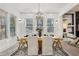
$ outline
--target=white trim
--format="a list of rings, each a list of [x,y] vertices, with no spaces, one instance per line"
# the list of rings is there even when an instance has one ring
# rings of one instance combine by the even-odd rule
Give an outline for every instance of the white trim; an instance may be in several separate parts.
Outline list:
[[[75,12],[74,13],[74,36],[76,36],[76,23]]]
[[[8,12],[7,17],[7,35],[9,39],[10,36],[10,16]]]

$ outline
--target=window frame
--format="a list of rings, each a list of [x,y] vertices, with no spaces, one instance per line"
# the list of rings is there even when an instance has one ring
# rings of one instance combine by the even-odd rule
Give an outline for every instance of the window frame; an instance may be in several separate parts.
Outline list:
[[[47,31],[48,33],[54,33],[54,18],[47,18]],[[50,23],[48,23],[48,20],[49,22],[52,22],[51,24]],[[51,21],[49,21],[50,19]],[[52,29],[52,31],[50,31]],[[50,29],[50,28],[52,28]]]
[[[16,36],[16,21],[15,21],[16,20],[16,17],[14,15],[11,14],[10,16],[10,21],[9,22],[10,22],[10,35],[12,37]],[[13,19],[11,19],[12,17]],[[12,20],[12,23],[11,23]],[[12,31],[14,31],[12,32]],[[12,24],[13,23],[13,24]]]

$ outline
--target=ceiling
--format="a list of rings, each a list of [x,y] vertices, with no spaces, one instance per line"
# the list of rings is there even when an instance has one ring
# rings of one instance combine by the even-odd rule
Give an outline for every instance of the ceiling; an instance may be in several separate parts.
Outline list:
[[[68,13],[73,13],[77,11],[79,11],[79,5],[78,3],[75,7],[68,11]]]
[[[71,3],[40,3],[40,5],[39,7],[39,3],[0,3],[0,8],[5,10],[6,11],[10,13],[12,13],[16,15],[19,15],[20,12],[24,12],[29,13],[34,12],[32,13],[37,13],[39,8],[40,8],[40,11],[44,13],[46,12],[53,13],[60,13],[64,8],[70,4]]]

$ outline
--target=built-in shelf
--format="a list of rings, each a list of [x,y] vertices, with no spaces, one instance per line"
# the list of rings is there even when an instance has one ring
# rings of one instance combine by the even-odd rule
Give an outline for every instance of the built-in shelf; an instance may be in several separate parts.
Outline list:
[[[68,28],[74,27],[74,25],[68,25]]]
[[[74,20],[74,14],[65,14],[67,15],[63,15],[63,23],[65,24],[66,22],[66,25],[64,26],[67,26],[66,29],[67,36],[69,34],[71,34],[75,35],[75,31],[74,33],[75,28],[74,25],[75,27]]]
[[[68,18],[63,18],[63,22],[64,21],[68,20]]]
[[[64,18],[62,19],[66,19],[66,20],[70,18]]]

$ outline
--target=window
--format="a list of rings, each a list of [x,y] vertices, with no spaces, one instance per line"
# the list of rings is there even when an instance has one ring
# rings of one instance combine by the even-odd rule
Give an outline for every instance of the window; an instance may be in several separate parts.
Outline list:
[[[47,32],[54,32],[54,19],[52,18],[48,18],[47,21]]]
[[[26,21],[26,29],[27,33],[28,31],[32,31],[33,29],[33,19],[31,18],[27,18]]]
[[[4,16],[0,16],[0,40],[6,38],[7,37],[6,30],[6,19],[8,19]]]
[[[15,24],[16,26],[15,21],[15,16],[11,15],[10,20],[10,36],[15,36],[16,35],[15,32]]]

